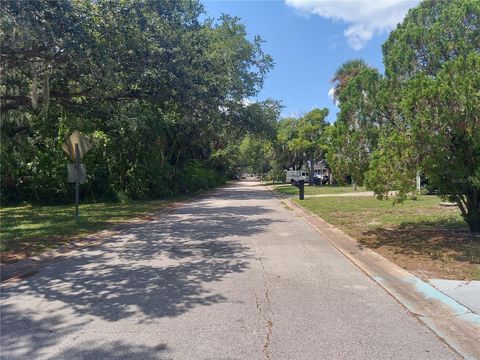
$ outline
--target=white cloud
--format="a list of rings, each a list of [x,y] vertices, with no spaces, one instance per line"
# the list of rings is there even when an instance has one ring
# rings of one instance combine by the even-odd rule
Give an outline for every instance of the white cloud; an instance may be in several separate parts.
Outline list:
[[[350,25],[344,32],[348,42],[351,47],[357,50],[363,48],[370,39],[376,34],[391,30],[402,21],[408,10],[418,4],[419,0],[339,0],[335,1],[329,0],[285,0],[286,4],[296,9],[304,14],[314,14],[322,17],[344,22]]]
[[[332,86],[328,92],[328,95],[333,101],[334,97],[334,89]]]
[[[333,87],[328,91],[328,95],[332,100],[337,107],[339,104],[338,100],[335,100],[334,97],[334,93],[335,89]]]

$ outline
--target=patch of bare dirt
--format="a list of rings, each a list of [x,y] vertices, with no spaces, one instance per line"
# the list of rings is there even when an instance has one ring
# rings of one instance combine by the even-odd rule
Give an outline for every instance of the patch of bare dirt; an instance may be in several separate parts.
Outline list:
[[[365,231],[358,237],[360,243],[374,250],[391,261],[423,278],[436,278],[466,280],[480,280],[480,236],[471,234],[468,230],[460,229],[444,229],[437,227],[421,228],[413,227],[392,228],[388,229],[382,228]]]

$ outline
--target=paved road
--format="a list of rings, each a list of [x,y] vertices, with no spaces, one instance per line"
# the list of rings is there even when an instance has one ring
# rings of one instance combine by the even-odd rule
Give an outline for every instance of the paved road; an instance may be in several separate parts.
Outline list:
[[[172,213],[145,224],[135,225],[100,246],[86,250],[64,261],[53,263],[40,272],[22,281],[4,286],[1,296],[1,335],[2,359],[295,359],[457,359],[456,354],[382,289],[372,281],[269,192],[264,188],[245,183],[222,189],[208,197],[191,202]]]

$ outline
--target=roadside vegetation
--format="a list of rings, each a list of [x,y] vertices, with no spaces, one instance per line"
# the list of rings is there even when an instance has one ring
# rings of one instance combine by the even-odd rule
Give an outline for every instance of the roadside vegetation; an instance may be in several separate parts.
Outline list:
[[[263,51],[261,37],[249,38],[245,27],[237,17],[223,15],[216,19],[207,18],[202,4],[197,1],[111,1],[107,0],[51,1],[25,0],[21,1],[2,1],[0,7],[0,45],[2,76],[0,87],[2,121],[1,126],[1,197],[3,206],[24,202],[42,204],[63,204],[73,201],[74,187],[67,182],[67,164],[69,160],[60,146],[75,129],[89,138],[93,146],[84,160],[87,171],[87,181],[81,187],[83,201],[118,201],[160,199],[223,184],[236,170],[224,148],[246,135],[267,138],[274,133],[274,126],[281,106],[274,100],[246,101],[262,89],[264,78],[273,67],[273,59]]]
[[[359,241],[359,243],[374,250],[399,265],[423,278],[436,278],[470,280],[480,280],[480,242],[477,235],[471,233],[462,218],[461,213],[458,208],[441,206],[438,196],[423,195],[414,200],[407,200],[399,204],[393,205],[391,201],[379,200],[372,197],[336,197],[306,198],[302,201],[294,200],[326,221],[338,227]]]
[[[416,175],[422,175],[428,182],[428,187],[441,196],[457,204],[464,220],[472,232],[480,233],[480,118],[478,110],[480,105],[480,73],[479,30],[480,2],[473,0],[434,1],[427,0],[410,10],[402,22],[391,33],[382,47],[385,70],[384,75],[361,60],[352,60],[341,65],[333,77],[335,99],[338,103],[340,110],[337,120],[327,131],[325,141],[327,161],[338,175],[349,174],[355,182],[375,191],[379,198],[386,198],[391,191],[395,191],[397,201],[404,201],[409,194],[416,191]]]

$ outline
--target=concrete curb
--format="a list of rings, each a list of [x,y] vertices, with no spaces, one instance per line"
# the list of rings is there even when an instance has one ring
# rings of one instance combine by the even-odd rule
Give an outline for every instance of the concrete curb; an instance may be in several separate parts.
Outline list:
[[[409,272],[386,259],[372,250],[360,246],[357,241],[345,233],[289,199],[280,198],[285,202],[309,224],[335,247],[339,251],[410,311],[414,315],[461,355],[467,359],[480,359],[480,316]]]

